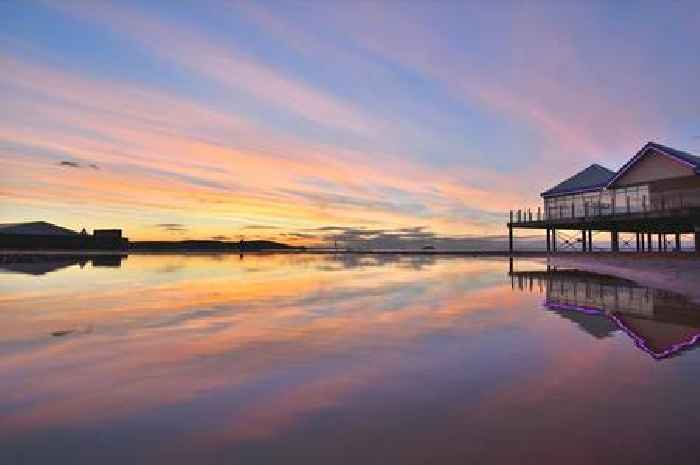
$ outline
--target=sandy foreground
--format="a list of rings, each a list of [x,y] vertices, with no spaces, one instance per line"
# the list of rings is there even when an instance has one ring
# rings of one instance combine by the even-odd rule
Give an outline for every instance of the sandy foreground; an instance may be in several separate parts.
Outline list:
[[[629,257],[617,255],[602,255],[596,256],[576,256],[566,257],[558,256],[549,258],[548,263],[552,266],[563,268],[571,268],[626,278],[645,286],[667,290],[683,294],[700,304],[700,257],[671,257],[630,255]]]

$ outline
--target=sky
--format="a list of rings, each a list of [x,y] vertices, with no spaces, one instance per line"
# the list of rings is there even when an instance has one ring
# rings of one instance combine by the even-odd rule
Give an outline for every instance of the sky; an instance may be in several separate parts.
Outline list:
[[[345,241],[458,241],[472,237],[504,234],[507,210],[539,205],[539,193],[596,161],[615,170],[649,140],[700,154],[700,56],[697,52],[700,11],[695,2],[571,2],[567,1],[499,2],[358,1],[292,2],[22,1],[2,0],[0,6],[0,222],[44,220],[76,229],[120,227],[130,239],[271,239],[306,245]]]

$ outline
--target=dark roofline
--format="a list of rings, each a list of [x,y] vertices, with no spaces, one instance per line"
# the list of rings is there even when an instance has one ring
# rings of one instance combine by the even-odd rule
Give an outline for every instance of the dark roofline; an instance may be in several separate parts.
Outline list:
[[[700,174],[700,159],[698,159],[698,165],[675,154],[676,150],[654,142],[653,141],[649,141],[636,153],[634,157],[624,164],[606,185],[606,187],[610,187],[647,153],[651,148],[673,160],[684,165],[689,168],[693,169],[696,174]],[[692,156],[689,153],[688,156]]]
[[[4,230],[9,228],[25,226],[36,225],[45,225],[55,229],[62,231],[66,235],[75,235],[80,234],[73,230],[45,221],[41,220],[39,221],[34,221],[11,223],[0,223],[0,234]]]
[[[546,198],[558,197],[562,196],[582,193],[593,192],[598,190],[601,188],[606,186],[606,184],[599,184],[601,185],[592,186],[584,188],[574,189],[565,191],[561,191],[554,193],[549,193],[549,191],[544,192],[540,194],[541,197]]]
[[[613,171],[597,163],[593,164],[561,182],[555,186],[541,193],[540,196],[544,198],[560,197],[560,196],[591,192],[598,190],[608,185],[608,180],[592,185],[564,190],[555,190],[562,184],[563,184],[587,170],[594,167],[609,172],[611,177],[616,173]]]

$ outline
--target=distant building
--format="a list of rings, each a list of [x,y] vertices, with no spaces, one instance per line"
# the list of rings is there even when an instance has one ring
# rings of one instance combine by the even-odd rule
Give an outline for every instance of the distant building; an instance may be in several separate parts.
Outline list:
[[[700,250],[700,157],[650,141],[616,172],[596,164],[592,165],[541,194],[544,205],[534,214],[529,210],[512,211],[509,226],[511,252],[513,228],[545,229],[547,233],[547,251],[557,251],[556,230],[581,230],[581,242],[583,251],[592,251],[592,231],[609,231],[611,235],[611,250],[619,251],[619,233],[636,233],[636,251],[668,250],[667,233],[675,236],[675,245],[670,249],[680,249],[682,233],[695,233],[696,250]],[[657,240],[652,242],[652,235],[657,235]]]
[[[97,229],[93,231],[93,235],[95,238],[106,239],[122,239],[122,229]]]
[[[95,230],[92,236],[83,231],[81,233],[43,221],[35,222],[0,224],[0,249],[23,250],[55,250],[59,249],[72,250],[84,249],[115,250],[122,250],[128,248],[128,239],[122,237],[122,231],[118,229],[102,230]]]
[[[9,235],[38,235],[45,236],[49,235],[54,236],[74,236],[79,234],[75,231],[42,221],[38,221],[34,222],[14,223],[4,224],[0,224],[0,234]]]

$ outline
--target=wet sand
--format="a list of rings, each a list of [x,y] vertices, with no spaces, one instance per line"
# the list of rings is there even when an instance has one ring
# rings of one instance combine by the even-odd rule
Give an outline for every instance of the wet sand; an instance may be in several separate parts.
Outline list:
[[[668,290],[683,294],[696,302],[700,302],[700,255],[684,253],[680,254],[637,254],[626,253],[622,254],[595,254],[591,255],[573,254],[551,256],[547,262],[552,266],[577,269],[616,276],[632,280],[641,285]]]

